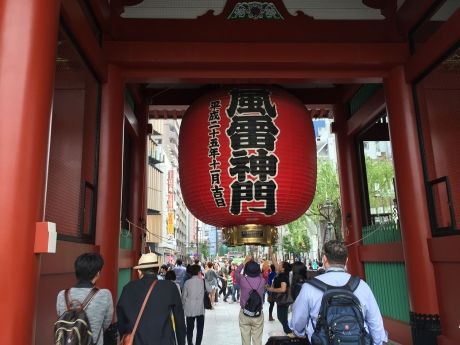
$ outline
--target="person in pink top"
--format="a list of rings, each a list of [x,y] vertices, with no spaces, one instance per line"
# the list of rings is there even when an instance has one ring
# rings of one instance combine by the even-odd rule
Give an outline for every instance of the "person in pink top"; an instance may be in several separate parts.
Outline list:
[[[263,311],[256,317],[251,317],[244,314],[243,310],[249,297],[250,293],[253,289],[257,291],[262,301],[265,288],[265,281],[261,274],[260,265],[253,260],[251,256],[247,256],[243,264],[239,265],[235,271],[235,275],[237,283],[241,288],[239,322],[242,340],[242,345],[251,345],[251,337],[253,345],[262,345],[262,337],[264,320]]]

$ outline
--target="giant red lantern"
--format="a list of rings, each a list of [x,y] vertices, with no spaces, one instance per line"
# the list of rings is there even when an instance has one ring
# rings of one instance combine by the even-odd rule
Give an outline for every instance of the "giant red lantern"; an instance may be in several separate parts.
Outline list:
[[[179,139],[179,171],[181,188],[185,203],[193,215],[205,223],[224,228],[228,240],[233,244],[272,244],[275,230],[271,227],[289,223],[302,215],[310,205],[315,192],[316,178],[316,145],[312,121],[304,105],[297,99],[282,89],[274,88],[236,88],[215,90],[197,100],[187,111],[182,121]]]

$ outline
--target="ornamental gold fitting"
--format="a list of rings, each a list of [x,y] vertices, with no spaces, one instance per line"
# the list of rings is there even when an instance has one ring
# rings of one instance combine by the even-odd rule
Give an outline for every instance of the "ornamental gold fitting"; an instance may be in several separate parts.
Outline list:
[[[275,244],[278,238],[277,228],[270,225],[265,225],[249,224],[247,225],[241,225],[226,227],[222,228],[223,237],[226,242],[227,246],[249,245],[253,245],[270,246]]]

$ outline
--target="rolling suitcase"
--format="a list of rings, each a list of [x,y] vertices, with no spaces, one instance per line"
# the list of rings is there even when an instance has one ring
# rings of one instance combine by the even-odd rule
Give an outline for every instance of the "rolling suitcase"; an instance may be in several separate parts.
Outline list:
[[[286,336],[271,336],[265,345],[310,345],[308,338],[293,338]]]

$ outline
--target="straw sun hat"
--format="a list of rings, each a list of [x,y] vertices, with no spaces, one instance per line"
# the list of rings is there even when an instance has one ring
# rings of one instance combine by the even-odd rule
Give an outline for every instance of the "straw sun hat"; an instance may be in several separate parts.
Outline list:
[[[151,253],[142,254],[142,255],[139,260],[138,265],[133,267],[133,269],[142,269],[146,268],[159,267],[160,263],[156,254],[149,252]]]

